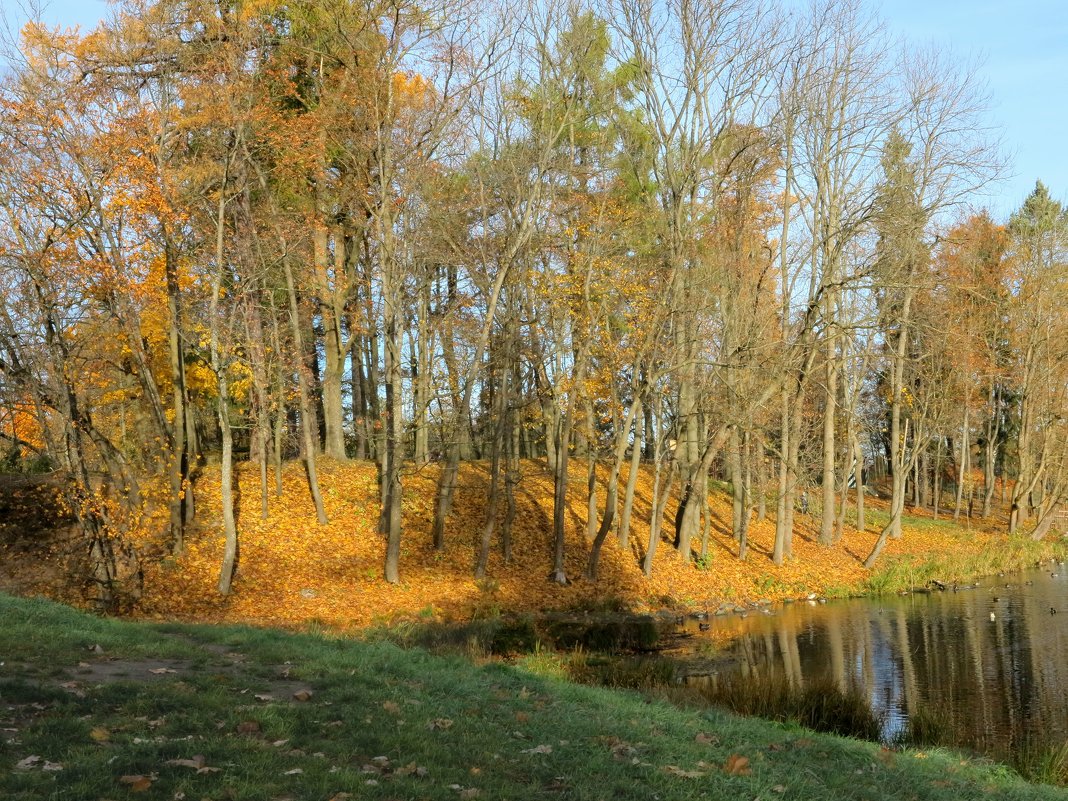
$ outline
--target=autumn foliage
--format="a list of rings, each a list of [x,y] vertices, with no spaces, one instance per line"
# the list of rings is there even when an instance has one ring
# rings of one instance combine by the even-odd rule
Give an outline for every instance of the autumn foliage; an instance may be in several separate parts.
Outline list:
[[[762,2],[668,4],[659,16],[641,2],[523,6],[506,0],[262,0],[240,3],[121,0],[110,18],[88,34],[29,24],[0,85],[0,434],[11,471],[53,471],[79,540],[81,597],[101,610],[189,618],[364,623],[423,608],[461,617],[474,611],[564,605],[600,594],[652,606],[856,589],[883,554],[937,547],[937,533],[903,532],[904,511],[997,523],[996,489],[1010,487],[1008,529],[1039,541],[1056,528],[1068,499],[1068,404],[1063,353],[1068,215],[1041,184],[1007,225],[957,210],[996,172],[971,75],[935,58],[890,57],[857,3],[832,2],[783,26]],[[890,515],[870,493],[891,495]]]
[[[565,588],[550,582],[552,480],[542,464],[523,462],[512,560],[506,564],[497,550],[492,553],[488,578],[478,582],[470,577],[485,506],[486,464],[468,463],[459,474],[453,535],[445,551],[434,551],[430,536],[436,467],[429,467],[410,480],[413,490],[405,501],[406,546],[402,554],[403,583],[393,587],[379,578],[383,544],[377,532],[376,479],[372,465],[321,462],[330,525],[318,527],[299,465],[293,464],[285,471],[284,492],[267,521],[257,520],[255,503],[243,505],[240,577],[231,596],[222,599],[213,587],[223,542],[210,524],[189,539],[186,554],[146,566],[146,594],[138,614],[168,619],[244,622],[291,626],[320,622],[340,629],[418,619],[461,620],[486,615],[567,608],[598,599],[615,598],[638,609],[658,610],[667,607],[716,610],[723,603],[743,604],[865,591],[870,573],[861,563],[878,531],[848,532],[840,547],[830,551],[817,545],[815,521],[804,517],[795,547],[796,559],[778,567],[770,559],[775,527],[769,520],[751,523],[749,558],[737,560],[737,544],[730,535],[730,500],[716,491],[712,503],[715,523],[704,570],[684,561],[667,543],[658,551],[652,579],[641,574],[641,542],[647,534],[651,474],[643,467],[638,483],[638,516],[630,549],[624,551],[613,537],[607,541],[599,581],[577,579]],[[1005,535],[983,528],[909,526],[907,540],[890,543],[888,556],[906,555],[918,560],[951,552],[962,561],[1002,542]],[[570,571],[579,576],[588,551],[584,494],[571,495],[567,549]],[[239,471],[242,498],[255,498],[257,476],[249,469]],[[208,499],[207,515],[218,515],[217,499]]]

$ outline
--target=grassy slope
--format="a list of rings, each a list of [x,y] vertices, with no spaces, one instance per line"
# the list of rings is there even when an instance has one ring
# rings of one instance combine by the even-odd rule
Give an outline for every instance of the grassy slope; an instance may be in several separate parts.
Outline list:
[[[1066,791],[1024,784],[1004,769],[977,764],[945,751],[888,753],[877,746],[714,712],[691,712],[645,701],[636,695],[558,683],[497,664],[480,667],[382,643],[370,644],[244,628],[142,624],[94,618],[48,602],[0,597],[0,743],[0,797],[13,801],[44,799],[256,799],[569,799],[819,799],[1068,799]],[[62,766],[62,771],[18,770],[16,763],[32,755]],[[732,775],[723,768],[736,756],[749,758],[750,775]],[[208,772],[165,762],[201,755]],[[314,693],[306,702],[292,699],[293,690],[306,687]],[[144,777],[140,783],[122,783],[122,777]]]

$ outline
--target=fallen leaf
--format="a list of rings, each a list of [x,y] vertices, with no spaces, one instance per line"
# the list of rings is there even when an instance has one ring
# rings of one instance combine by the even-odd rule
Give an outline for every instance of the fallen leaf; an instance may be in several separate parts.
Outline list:
[[[432,720],[428,724],[428,728],[431,730],[446,730],[452,727],[453,723],[452,719],[442,718]]]
[[[90,738],[96,742],[101,743],[105,743],[109,741],[110,737],[110,733],[105,727],[94,727],[90,732]]]
[[[261,732],[261,727],[258,721],[244,721],[239,723],[236,729],[237,733],[242,734],[253,734]]]
[[[176,670],[164,667],[159,668],[151,669],[150,668],[149,672],[156,675],[173,674],[177,673]]]
[[[785,793],[787,788],[783,785],[779,784],[772,787],[770,791],[780,794]]]
[[[43,759],[37,755],[31,755],[16,763],[15,767],[24,770],[29,770],[35,768]]]
[[[303,774],[303,770],[300,768],[295,768],[285,771],[281,774],[286,776]]]
[[[293,693],[292,696],[294,699],[300,702],[305,702],[311,699],[313,695],[313,691],[306,689],[302,689]]]
[[[259,701],[268,702],[276,700],[273,695],[268,693],[262,693],[258,694],[254,694],[254,698]]]
[[[398,704],[392,701],[385,701],[382,705],[383,709],[387,712],[395,715],[400,713],[400,708]]]
[[[727,759],[723,767],[723,771],[729,775],[738,776],[746,776],[751,774],[749,763],[749,758],[738,754],[732,754]]]
[[[668,774],[682,778],[700,778],[708,775],[704,772],[695,770],[686,770],[674,765],[667,765],[662,769]]]
[[[467,788],[460,791],[459,796],[462,799],[470,799],[477,798],[481,793],[480,789],[476,788]]]
[[[139,775],[124,775],[119,778],[119,782],[128,786],[130,792],[143,792],[148,790],[152,785],[152,779],[148,776],[137,774]]]
[[[719,743],[719,738],[715,735],[704,732],[699,732],[695,737],[695,742],[699,744],[711,745],[715,745]]]
[[[524,749],[519,753],[528,754],[552,754],[552,745],[544,744],[528,749]]]
[[[198,754],[189,759],[172,759],[164,762],[165,765],[172,766],[189,767],[198,771],[206,765],[206,756]]]
[[[515,718],[517,722],[522,723],[527,723],[529,720],[529,716],[526,712],[520,711],[515,712]]]

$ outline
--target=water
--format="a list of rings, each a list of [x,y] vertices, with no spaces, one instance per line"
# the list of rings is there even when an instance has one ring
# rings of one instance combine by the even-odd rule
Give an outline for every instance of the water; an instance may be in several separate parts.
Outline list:
[[[977,587],[874,599],[794,603],[771,611],[712,618],[710,631],[700,632],[697,621],[687,621],[685,627],[692,635],[675,655],[688,660],[692,681],[714,682],[730,672],[754,679],[782,678],[798,686],[817,680],[832,680],[843,688],[861,689],[885,719],[884,736],[888,741],[904,729],[910,714],[926,707],[948,723],[954,742],[1000,760],[1028,747],[1058,746],[1068,741],[1068,567],[1057,566],[982,580]]]

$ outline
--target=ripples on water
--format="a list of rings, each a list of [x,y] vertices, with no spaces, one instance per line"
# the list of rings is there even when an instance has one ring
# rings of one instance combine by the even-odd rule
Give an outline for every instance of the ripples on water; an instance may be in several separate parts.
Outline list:
[[[754,679],[784,679],[797,686],[830,679],[843,688],[860,688],[885,720],[884,737],[889,741],[904,730],[910,714],[922,708],[935,713],[949,724],[955,743],[1000,759],[1027,747],[1057,746],[1068,740],[1068,569],[1056,566],[983,580],[975,587],[876,599],[858,599],[823,603],[799,602],[776,609],[773,614],[755,613],[715,618],[710,631],[700,632],[696,620],[685,624],[694,635],[678,656],[689,658],[696,675],[690,680],[712,682],[732,673]],[[701,657],[711,638],[717,645],[711,662]]]

